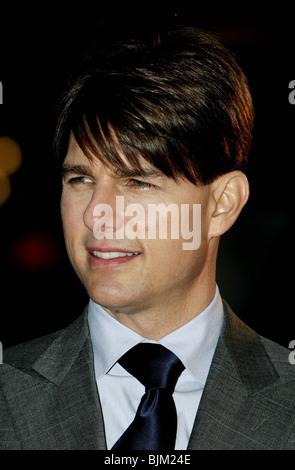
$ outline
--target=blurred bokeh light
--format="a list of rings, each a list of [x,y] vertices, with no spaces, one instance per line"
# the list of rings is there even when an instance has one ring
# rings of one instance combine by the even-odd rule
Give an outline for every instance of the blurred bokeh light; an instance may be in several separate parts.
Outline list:
[[[6,202],[9,197],[11,193],[11,186],[9,176],[17,171],[21,164],[22,158],[22,153],[19,144],[10,137],[2,136],[0,139],[0,205],[2,205]]]
[[[48,233],[41,231],[34,231],[23,234],[13,242],[11,249],[11,253],[13,261],[16,267],[24,271],[35,272],[41,272],[52,268],[56,266],[62,257],[60,244],[52,237]]]

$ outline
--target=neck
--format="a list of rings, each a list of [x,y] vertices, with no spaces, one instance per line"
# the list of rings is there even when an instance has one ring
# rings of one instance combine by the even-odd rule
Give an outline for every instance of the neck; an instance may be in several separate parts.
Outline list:
[[[106,309],[115,319],[147,339],[158,340],[181,327],[199,314],[207,307],[214,297],[215,291],[215,279],[208,283],[200,285],[196,288],[195,285],[192,295],[184,295],[180,298],[170,298],[168,304],[167,299],[163,299],[163,303],[152,306],[146,309],[137,309],[131,312],[125,312]]]

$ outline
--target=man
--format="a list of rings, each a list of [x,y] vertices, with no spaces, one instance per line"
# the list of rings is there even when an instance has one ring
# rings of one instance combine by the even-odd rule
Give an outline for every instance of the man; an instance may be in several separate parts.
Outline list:
[[[97,54],[70,87],[62,104],[55,145],[63,181],[61,211],[67,250],[71,263],[90,296],[89,304],[81,316],[65,330],[4,351],[4,363],[0,369],[1,398],[0,405],[0,449],[111,449],[115,450],[252,449],[294,449],[294,369],[288,360],[288,351],[255,333],[239,320],[222,299],[214,278],[219,239],[235,222],[248,199],[249,189],[245,172],[251,144],[253,108],[246,78],[229,52],[212,35],[190,28],[177,28],[144,41],[118,42]]]

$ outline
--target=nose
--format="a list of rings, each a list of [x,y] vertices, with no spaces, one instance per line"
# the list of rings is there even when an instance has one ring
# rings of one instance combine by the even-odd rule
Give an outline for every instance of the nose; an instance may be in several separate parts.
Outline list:
[[[91,200],[85,210],[83,216],[83,220],[85,225],[93,234],[96,239],[109,238],[113,238],[115,232],[122,228],[124,216],[124,200],[123,196],[118,196],[112,188],[104,188],[98,187],[93,191]]]

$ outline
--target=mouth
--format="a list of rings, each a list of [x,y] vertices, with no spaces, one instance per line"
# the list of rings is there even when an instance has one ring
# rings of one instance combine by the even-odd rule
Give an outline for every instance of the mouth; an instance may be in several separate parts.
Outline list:
[[[142,252],[130,251],[120,251],[108,249],[106,250],[101,248],[100,250],[93,248],[91,248],[88,250],[90,258],[89,257],[90,266],[94,268],[109,267],[118,267],[124,264],[131,262],[139,256]]]
[[[90,251],[91,254],[96,257],[99,258],[106,260],[114,259],[118,258],[129,257],[137,256],[141,253],[137,252],[110,252],[94,251]]]

